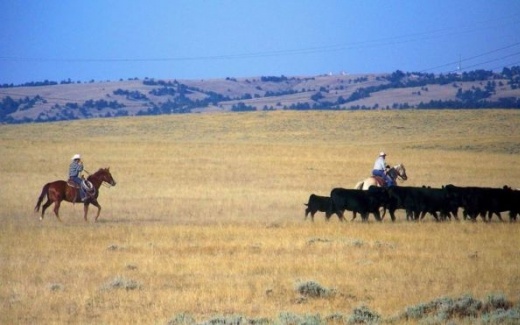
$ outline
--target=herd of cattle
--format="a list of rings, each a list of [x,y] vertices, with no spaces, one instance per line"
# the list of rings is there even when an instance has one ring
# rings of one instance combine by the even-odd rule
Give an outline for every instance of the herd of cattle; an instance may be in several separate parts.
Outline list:
[[[516,221],[517,216],[520,212],[520,191],[506,186],[502,188],[460,187],[452,185],[447,185],[440,188],[393,186],[389,188],[384,188],[372,186],[367,190],[337,188],[333,189],[329,197],[311,194],[306,205],[305,220],[310,213],[313,222],[315,213],[319,211],[324,212],[327,221],[335,213],[341,221],[344,221],[344,210],[353,211],[353,221],[356,217],[356,213],[360,214],[363,221],[367,221],[369,214],[373,214],[377,221],[382,221],[387,209],[393,222],[395,220],[395,211],[399,209],[406,210],[406,220],[422,220],[426,214],[430,214],[438,221],[447,220],[453,218],[459,220],[458,210],[462,210],[463,218],[475,221],[479,216],[485,221],[490,221],[495,214],[502,221],[501,212],[509,212],[509,218],[511,222]],[[381,216],[380,210],[384,210]]]

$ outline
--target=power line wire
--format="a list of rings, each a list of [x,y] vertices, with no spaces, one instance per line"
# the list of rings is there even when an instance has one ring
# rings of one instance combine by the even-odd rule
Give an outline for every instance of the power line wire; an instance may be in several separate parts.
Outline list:
[[[418,72],[424,72],[432,70],[435,70],[456,64],[468,61],[488,55],[494,53],[502,51],[511,48],[515,47],[520,45],[520,41],[516,43],[496,49],[483,53],[457,61],[455,61],[444,64],[430,68],[424,69]]]
[[[479,22],[480,26],[477,27],[469,26],[459,28],[451,27],[416,33],[350,43],[336,44],[293,49],[239,53],[233,54],[224,54],[204,56],[168,57],[156,58],[56,58],[34,57],[20,57],[0,56],[0,60],[9,61],[37,62],[91,63],[143,62],[159,62],[182,61],[200,61],[223,60],[243,59],[280,56],[308,54],[351,50],[355,50],[388,46],[392,46],[450,36],[475,32],[485,29],[499,27],[505,27],[503,25],[516,24],[520,22],[516,16],[508,16],[497,21],[496,19]],[[512,17],[516,18],[517,20],[510,22],[502,22]],[[484,23],[492,22],[490,26],[485,26]]]

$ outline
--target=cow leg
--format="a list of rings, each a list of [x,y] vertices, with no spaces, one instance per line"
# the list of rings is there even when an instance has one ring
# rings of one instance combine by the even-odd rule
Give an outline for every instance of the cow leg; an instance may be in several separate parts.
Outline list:
[[[383,210],[383,214],[381,215],[381,219],[384,219],[385,215],[386,215],[387,207],[385,206],[382,207]]]
[[[357,214],[354,210],[353,215],[353,216],[351,220],[351,221],[355,220],[357,216]]]
[[[497,211],[495,213],[498,217],[501,222],[503,222],[504,221],[501,216],[501,213]]]
[[[391,215],[391,220],[394,221],[396,220],[395,213],[395,209],[389,209],[390,217]],[[407,218],[408,220],[408,216],[407,214]]]
[[[467,211],[466,209],[466,218],[464,219],[468,219],[472,221],[476,221],[477,217],[478,217],[478,213],[470,211]]]
[[[382,220],[381,215],[380,217],[380,213],[377,209],[374,213],[374,216],[377,221],[381,222]]]
[[[325,214],[326,220],[327,221],[329,221],[331,216],[333,212],[328,210]]]
[[[451,212],[456,221],[460,221],[459,217],[458,216],[458,209],[455,209],[455,210]]]
[[[314,222],[314,218],[316,211],[312,211],[311,214],[311,221]]]

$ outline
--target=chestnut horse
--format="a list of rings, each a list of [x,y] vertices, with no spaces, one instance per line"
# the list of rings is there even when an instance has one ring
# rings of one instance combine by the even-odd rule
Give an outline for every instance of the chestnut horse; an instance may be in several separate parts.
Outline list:
[[[92,204],[98,208],[97,214],[95,220],[96,222],[100,214],[101,207],[97,201],[97,198],[99,194],[99,189],[102,183],[105,182],[112,186],[117,185],[108,168],[101,168],[96,172],[88,176],[87,181],[90,182],[94,190],[92,195],[88,195],[84,202],[80,200],[77,194],[78,189],[68,185],[66,181],[60,180],[45,184],[39,197],[34,210],[38,212],[45,196],[47,196],[47,201],[43,205],[40,220],[43,220],[45,211],[48,207],[54,203],[54,212],[59,221],[61,222],[59,211],[60,205],[63,200],[73,203],[84,203],[84,220],[87,221],[87,216],[89,204]]]
[[[360,189],[367,190],[371,186],[384,187],[385,181],[381,177],[377,176],[372,176],[360,182],[355,185],[355,189]],[[407,178],[406,170],[403,164],[399,164],[392,167],[387,171],[387,174],[395,183],[398,178],[406,182]]]

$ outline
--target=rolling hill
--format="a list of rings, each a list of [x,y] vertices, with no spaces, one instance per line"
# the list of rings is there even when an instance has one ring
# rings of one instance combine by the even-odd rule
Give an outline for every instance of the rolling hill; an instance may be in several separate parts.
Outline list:
[[[0,123],[21,123],[124,116],[231,111],[270,110],[336,110],[391,109],[490,108],[520,108],[520,67],[503,68],[501,73],[482,70],[448,74],[406,73],[398,70],[392,73],[351,75],[343,73],[305,77],[267,76],[244,78],[177,80],[136,79],[104,82],[75,83],[70,80],[59,82],[48,81],[27,83],[22,85],[2,85],[0,89]]]

